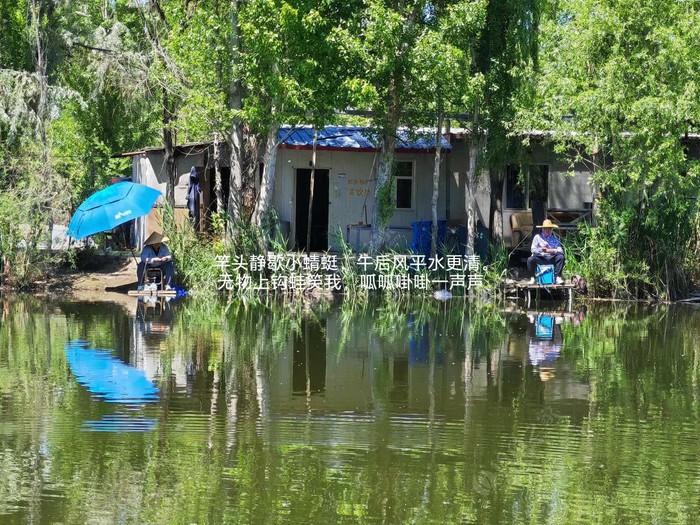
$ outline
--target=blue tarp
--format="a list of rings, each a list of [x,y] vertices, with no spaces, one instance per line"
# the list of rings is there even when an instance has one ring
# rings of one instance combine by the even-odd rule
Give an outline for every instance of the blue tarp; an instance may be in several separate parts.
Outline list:
[[[369,127],[347,126],[327,126],[318,130],[317,147],[322,148],[327,147],[349,149],[377,149],[379,142],[377,131]],[[397,137],[396,150],[432,150],[435,146],[434,133],[418,132],[410,133],[406,130],[398,130]],[[312,127],[286,127],[279,130],[278,139],[282,145],[294,147],[312,147],[314,131]],[[448,141],[443,138],[441,142],[443,148],[448,150],[452,149]]]
[[[84,341],[74,341],[66,344],[65,349],[68,363],[78,383],[82,385],[93,395],[108,402],[130,404],[154,402],[158,400],[158,388],[146,378],[144,371],[128,365],[118,359],[108,350],[90,349],[88,343]]]

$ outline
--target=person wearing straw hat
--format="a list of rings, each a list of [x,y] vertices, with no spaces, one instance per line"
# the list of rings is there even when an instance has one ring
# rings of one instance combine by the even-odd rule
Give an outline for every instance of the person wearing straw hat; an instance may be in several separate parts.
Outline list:
[[[170,251],[166,244],[169,239],[158,232],[154,232],[145,240],[141,255],[141,261],[138,265],[137,272],[138,281],[140,287],[142,285],[145,272],[148,268],[159,268],[163,272],[164,286],[166,290],[172,289],[172,285],[174,278],[174,268]]]
[[[527,267],[529,272],[534,275],[538,265],[553,265],[557,284],[563,284],[563,280],[561,276],[565,262],[563,246],[557,237],[554,235],[553,230],[559,227],[549,219],[545,219],[542,225],[538,225],[537,228],[541,228],[541,232],[534,237],[531,246],[531,251],[532,255],[527,259]],[[535,284],[535,278],[530,278],[530,284]]]

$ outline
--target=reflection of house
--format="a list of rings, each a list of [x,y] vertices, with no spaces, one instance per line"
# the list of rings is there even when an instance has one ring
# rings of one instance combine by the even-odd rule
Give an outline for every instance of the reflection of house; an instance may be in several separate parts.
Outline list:
[[[356,248],[367,244],[372,215],[375,171],[378,159],[377,141],[368,128],[332,126],[319,132],[312,221],[312,250],[337,249],[334,235],[341,234]],[[588,167],[581,162],[570,166],[568,160],[557,157],[542,135],[531,135],[531,144],[518,164],[507,165],[503,192],[504,232],[507,241],[511,239],[511,215],[529,210],[533,201],[542,200],[548,209],[586,210],[592,201]],[[431,219],[430,208],[435,141],[429,135],[418,137],[403,133],[397,143],[394,172],[396,209],[390,221],[389,237],[396,246],[405,245],[412,235],[411,222]],[[307,127],[280,130],[280,145],[277,156],[275,188],[273,202],[283,226],[282,230],[289,233],[289,247],[305,245],[313,132]],[[464,214],[464,190],[469,160],[469,139],[466,133],[459,131],[451,133],[449,142],[445,141],[439,189],[438,217],[454,223],[461,221]],[[211,143],[199,143],[176,147],[176,167],[178,182],[175,191],[177,214],[186,216],[186,197],[190,168],[196,167],[202,181],[201,207],[209,213],[215,211],[213,149]],[[165,191],[166,174],[163,169],[163,148],[149,148],[123,155],[133,157],[133,179]],[[484,176],[479,178],[477,192],[478,217],[486,227],[489,221],[489,183]],[[228,193],[228,150],[222,147],[221,157],[224,198]],[[136,222],[141,240],[155,227],[152,218]]]
[[[162,355],[169,334],[172,321],[172,311],[169,305],[164,306],[167,310],[159,310],[153,311],[140,300],[136,317],[130,319],[131,326],[130,351],[130,364],[143,370],[149,380],[154,381],[159,378],[169,377],[173,380],[175,387],[182,389],[188,387],[188,379],[186,357],[183,353],[175,353],[169,361],[163,361]]]
[[[331,413],[371,413],[381,406],[391,405],[390,412],[428,414],[432,402],[437,414],[463,418],[465,392],[462,365],[442,357],[449,350],[439,343],[431,356],[428,346],[428,325],[415,326],[410,318],[406,318],[406,324],[393,342],[382,342],[376,334],[372,334],[373,318],[358,319],[344,333],[339,313],[333,313],[320,323],[316,321],[303,321],[302,330],[303,336],[295,336],[272,365],[270,372],[270,405],[274,411],[304,413],[310,408]],[[468,395],[485,398],[487,379],[486,367],[476,362]],[[309,396],[303,391],[308,384]],[[340,349],[340,341],[344,341],[344,347]],[[449,352],[459,351],[451,348]]]
[[[343,328],[339,313],[330,313],[324,320],[302,321],[301,334],[290,336],[290,341],[271,364],[269,375],[270,411],[280,414],[305,414],[310,410],[333,414],[366,414],[381,413],[425,415],[431,412],[441,417],[464,419],[467,409],[488,410],[488,406],[510,406],[514,399],[532,400],[566,407],[572,413],[586,413],[590,387],[576,378],[571,364],[561,359],[554,362],[555,371],[552,378],[545,383],[529,364],[527,319],[514,319],[509,323],[511,330],[504,344],[488,348],[486,339],[468,340],[469,354],[464,349],[465,341],[461,338],[445,338],[431,331],[428,325],[415,323],[407,315],[404,327],[397,327],[390,340],[383,340],[371,330],[377,321],[369,317],[356,319],[350,327]]]

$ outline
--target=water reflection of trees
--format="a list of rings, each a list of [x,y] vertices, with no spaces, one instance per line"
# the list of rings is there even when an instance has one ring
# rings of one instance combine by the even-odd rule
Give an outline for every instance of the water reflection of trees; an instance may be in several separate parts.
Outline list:
[[[440,521],[444,522],[621,521],[635,511],[642,521],[696,510],[694,452],[681,444],[688,440],[687,423],[698,423],[697,315],[677,308],[592,308],[581,327],[563,324],[562,364],[571,368],[571,379],[591,389],[587,400],[550,398],[522,349],[528,319],[491,310],[476,311],[463,304],[414,303],[354,310],[190,303],[175,308],[171,329],[158,347],[160,401],[150,414],[158,418],[158,428],[147,434],[96,435],[79,431],[82,420],[103,409],[72,381],[62,350],[67,338],[83,337],[97,347],[109,347],[129,362],[135,321],[115,310],[19,301],[7,305],[0,331],[0,415],[10,424],[0,437],[0,514],[17,504],[36,521],[47,511],[55,521],[232,522]],[[181,361],[187,373],[184,387],[174,379],[173,364]],[[42,495],[53,489],[67,496],[51,506]]]

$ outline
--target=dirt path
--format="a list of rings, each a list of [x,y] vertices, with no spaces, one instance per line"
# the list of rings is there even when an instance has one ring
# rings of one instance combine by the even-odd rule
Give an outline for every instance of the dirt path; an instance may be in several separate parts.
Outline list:
[[[50,277],[44,284],[45,293],[49,296],[67,298],[88,302],[97,301],[107,301],[122,304],[130,311],[135,311],[137,299],[127,295],[128,289],[137,289],[137,278],[136,273],[137,263],[132,256],[112,255],[104,256],[95,256],[83,270],[63,270]]]

